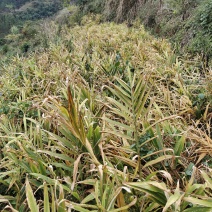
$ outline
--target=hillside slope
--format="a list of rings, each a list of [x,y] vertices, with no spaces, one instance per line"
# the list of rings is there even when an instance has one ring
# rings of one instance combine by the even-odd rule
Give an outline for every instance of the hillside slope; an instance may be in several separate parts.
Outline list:
[[[0,114],[0,210],[5,211],[9,210],[18,211],[111,211],[181,211],[185,212],[202,210],[207,211],[212,210],[211,179],[212,157],[211,122],[212,115],[211,106],[211,71],[204,75],[195,67],[199,59],[178,58],[166,40],[152,37],[140,24],[129,28],[126,24],[100,23],[100,16],[85,16],[79,26],[61,28],[51,21],[45,34],[49,38],[46,49],[23,56],[16,56],[4,63],[0,63]]]
[[[211,0],[189,0],[185,1],[179,0],[123,0],[93,0],[89,1],[85,0],[77,0],[76,2],[81,8],[84,14],[91,13],[99,13],[103,15],[103,19],[120,23],[127,22],[130,27],[135,19],[140,20],[155,36],[165,37],[173,41],[177,52],[181,54],[188,52],[194,54],[198,53],[202,55],[202,59],[205,67],[212,66],[208,63],[211,61],[212,53],[212,4]]]
[[[47,17],[51,16],[57,12],[58,10],[62,8],[62,4],[60,0],[47,0],[41,1],[35,0],[31,1],[27,0],[22,0],[14,1],[16,0],[11,0],[9,1],[1,1],[0,6],[0,39],[2,38],[9,33],[10,30],[13,25],[22,25],[25,21],[30,20],[36,20]]]

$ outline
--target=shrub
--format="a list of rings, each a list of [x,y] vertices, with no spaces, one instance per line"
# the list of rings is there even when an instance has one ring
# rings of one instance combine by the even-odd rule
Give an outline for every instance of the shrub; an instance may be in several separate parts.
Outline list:
[[[0,38],[0,45],[4,46],[2,45],[6,44],[6,39],[2,38]]]
[[[20,48],[22,53],[24,53],[28,52],[28,51],[30,47],[30,43],[29,45],[26,41]]]
[[[6,44],[5,44],[2,49],[2,51],[4,54],[8,52],[9,50],[9,46]]]
[[[191,25],[193,32],[193,38],[191,43],[189,47],[189,51],[194,52],[202,53],[203,55],[203,59],[206,63],[206,66],[208,66],[209,60],[211,58],[212,54],[212,2],[209,0],[205,0],[200,6],[197,11],[197,12],[194,17],[192,23],[191,21]]]
[[[18,34],[19,32],[19,28],[16,26],[12,26],[10,30],[12,34]]]

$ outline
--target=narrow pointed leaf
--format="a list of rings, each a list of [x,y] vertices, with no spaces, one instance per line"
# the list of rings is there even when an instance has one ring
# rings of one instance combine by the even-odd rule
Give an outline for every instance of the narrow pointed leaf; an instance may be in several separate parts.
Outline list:
[[[129,204],[124,206],[117,209],[110,210],[109,212],[120,212],[118,211],[124,212],[128,211],[129,208],[136,204],[137,200],[137,198],[136,198]]]
[[[122,87],[129,93],[131,92],[131,90],[128,84],[119,78],[117,77],[115,77],[115,78]]]
[[[151,166],[158,163],[168,159],[172,159],[173,157],[173,155],[163,155],[165,156],[161,156],[154,160],[152,160],[144,165],[143,168],[143,169],[149,166]]]
[[[44,183],[44,212],[50,212],[49,195],[48,192],[48,188],[46,183]]]
[[[211,212],[212,210],[212,208],[204,207],[193,207],[183,210],[183,212]]]
[[[184,148],[185,140],[186,140],[186,136],[184,135],[176,142],[174,150],[175,155],[180,156]]]
[[[69,156],[62,154],[52,152],[43,150],[38,150],[37,152],[46,154],[53,157],[67,161],[69,161],[74,162],[73,158],[70,158]]]
[[[176,193],[172,195],[171,195],[168,200],[165,206],[166,207],[164,207],[162,212],[166,212],[170,206],[174,204],[180,197],[181,196],[180,193]]]
[[[207,200],[203,200],[192,197],[185,197],[184,200],[185,201],[189,202],[195,205],[200,205],[204,207],[208,207],[212,208],[212,199],[208,200],[210,199]]]
[[[84,204],[89,202],[95,199],[95,195],[96,194],[92,193],[90,194],[84,198],[81,202],[81,204]]]
[[[110,97],[107,97],[108,101],[117,108],[121,111],[125,113],[130,116],[132,116],[132,114],[130,110],[129,109],[129,105],[128,107],[125,105],[124,105],[118,101],[117,101],[114,99]]]
[[[28,205],[31,211],[32,212],[39,212],[39,208],[36,202],[36,200],[33,193],[32,189],[29,183],[28,178],[26,178],[26,194]]]
[[[103,117],[103,119],[114,126],[116,126],[122,129],[122,130],[131,131],[133,132],[135,129],[132,127],[125,124],[119,123],[121,122],[114,121],[105,117],[104,119]]]

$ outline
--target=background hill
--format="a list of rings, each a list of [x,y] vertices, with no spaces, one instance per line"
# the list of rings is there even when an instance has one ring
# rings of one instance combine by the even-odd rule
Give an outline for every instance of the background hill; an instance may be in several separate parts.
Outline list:
[[[201,55],[203,68],[208,67],[211,60],[212,52],[212,2],[209,0],[199,1],[201,0],[154,0],[156,1],[138,0],[123,1],[121,0],[89,0],[91,1],[83,0],[49,0],[41,1],[33,0],[34,1],[21,0],[17,1],[13,0],[8,1],[2,1],[0,5],[0,33],[1,37],[9,33],[12,26],[19,26],[30,20],[37,20],[50,17],[60,10],[65,6],[66,8],[60,14],[60,25],[65,23],[69,25],[74,22],[80,24],[81,18],[87,14],[101,14],[101,21],[114,21],[118,23],[126,22],[131,27],[135,21],[139,21],[142,24],[156,36],[167,38],[173,43],[176,52],[180,55],[185,53],[189,53],[193,55],[197,54]],[[78,6],[73,9],[73,4]],[[2,39],[1,44],[4,43]]]
[[[153,0],[102,0],[93,0],[89,1],[83,0],[77,0],[76,2],[81,8],[84,14],[91,13],[99,13],[103,14],[103,20],[119,22],[127,22],[129,26],[132,25],[134,20],[140,20],[153,34],[171,39],[175,43],[175,47],[178,53],[182,53],[182,50],[186,50],[183,52],[197,53],[201,54],[206,66],[207,66],[212,55],[212,4],[211,0]]]
[[[62,6],[60,0],[49,0],[39,1],[35,0],[31,1],[27,0],[12,0],[6,1],[2,0],[0,4],[0,36],[2,37],[8,33],[9,33],[10,28],[15,25],[20,25],[24,23],[25,21],[30,20],[37,20],[43,18],[48,17],[56,13]]]

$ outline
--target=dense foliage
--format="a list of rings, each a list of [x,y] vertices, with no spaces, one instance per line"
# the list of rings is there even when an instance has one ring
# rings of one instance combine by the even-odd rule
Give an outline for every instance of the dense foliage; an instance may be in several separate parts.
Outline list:
[[[145,0],[47,0],[43,1],[11,0],[1,0],[0,5],[0,29],[3,34],[0,43],[0,205],[0,211],[24,212],[29,211],[59,212],[72,211],[93,212],[140,211],[148,212],[155,211],[179,211],[186,212],[201,211],[208,212],[212,210],[212,77],[211,61],[212,33],[212,5],[210,0],[157,0],[153,1]],[[170,38],[174,41],[175,49],[164,38],[153,38],[152,33]],[[144,29],[151,30],[151,34]],[[115,21],[111,23],[103,21]]]
[[[4,57],[0,65],[0,121],[0,207],[1,211],[78,211],[145,211],[212,211],[211,181],[212,157],[211,123],[212,113],[211,106],[212,100],[211,85],[212,77],[211,68],[204,73],[198,69],[200,58],[180,58],[176,56],[166,40],[153,38],[140,23],[135,23],[129,29],[126,24],[100,23],[101,16],[87,16],[82,19],[80,26],[70,27],[58,25],[48,20],[36,25],[26,24],[20,32],[18,28],[11,29],[12,34],[7,37],[13,46],[24,40],[18,56]],[[37,50],[26,54],[30,45],[38,39],[40,42]]]
[[[58,10],[62,8],[62,5],[60,0],[50,0],[38,1],[36,0],[32,1],[22,0],[14,1],[16,0],[12,0],[10,1],[2,1],[0,4],[0,38],[7,34],[12,26],[14,25],[19,26],[17,25],[22,25],[24,21],[29,20],[36,20],[54,15]]]
[[[106,20],[119,22],[127,22],[130,27],[135,19],[139,20],[156,35],[163,36],[170,39],[175,44],[177,52],[183,54],[187,52],[194,54],[198,53],[202,55],[202,59],[204,66],[208,67],[211,60],[212,51],[211,48],[212,42],[211,27],[212,23],[211,16],[212,18],[211,0],[153,0],[155,1],[147,0],[97,0],[93,0],[89,1],[85,0],[78,0],[76,1],[83,9],[83,13],[99,13],[103,14],[103,19]]]
[[[1,0],[0,5],[0,11],[4,11],[14,8],[18,8],[25,4],[26,3],[30,1],[31,0]]]

